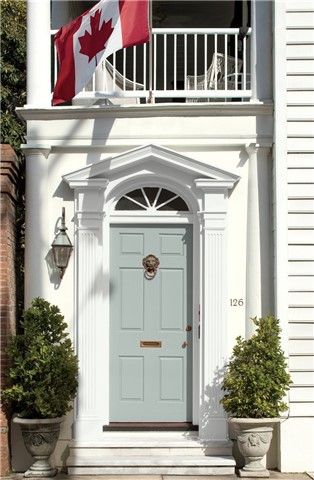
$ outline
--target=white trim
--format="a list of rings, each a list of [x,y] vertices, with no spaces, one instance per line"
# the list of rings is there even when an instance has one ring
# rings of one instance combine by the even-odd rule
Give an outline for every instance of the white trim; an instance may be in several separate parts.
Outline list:
[[[138,211],[134,211],[133,218],[129,218],[127,222],[123,221],[117,221],[117,217],[110,217],[110,226],[115,224],[126,225],[134,225],[139,223],[144,225],[151,224],[157,225],[159,224],[176,225],[193,224],[193,242],[192,263],[193,277],[192,281],[193,285],[192,306],[193,318],[193,326],[192,330],[193,334],[192,379],[192,387],[193,391],[192,398],[192,421],[194,425],[199,425],[199,403],[198,399],[199,383],[199,340],[197,335],[198,327],[199,285],[198,281],[199,271],[199,243],[197,242],[197,238],[194,238],[195,232],[199,232],[199,222],[196,214],[190,215],[188,219],[183,216],[182,219],[177,219],[174,223],[174,219],[167,215],[160,215],[157,222],[153,218],[148,215],[144,216],[137,216]],[[110,259],[110,246],[109,248],[108,257]]]
[[[126,105],[112,106],[89,106],[87,110],[85,106],[65,106],[41,108],[36,108],[20,107],[16,109],[18,115],[25,120],[42,119],[40,120],[55,119],[68,119],[95,118],[116,118],[146,116],[156,116],[165,115],[165,111],[170,116],[207,116],[211,115],[216,116],[242,116],[271,115],[273,112],[273,105],[272,101],[258,101],[252,102],[239,102],[235,103],[229,102],[188,103],[178,104],[171,103],[149,104]]]
[[[274,249],[275,259],[274,263],[275,269],[275,276],[274,281],[275,289],[274,293],[275,301],[275,311],[276,315],[280,320],[282,332],[281,334],[283,350],[288,354],[288,239],[287,186],[287,170],[286,163],[287,151],[286,96],[286,47],[285,43],[286,35],[286,14],[285,9],[287,5],[283,2],[273,2],[273,13],[274,65],[273,69],[274,73],[274,99],[276,107],[274,113],[274,144],[273,148],[274,162],[273,170],[274,182],[274,234],[275,242]]]
[[[274,207],[273,213],[274,217],[274,288],[275,314],[280,319],[281,333],[281,344],[287,358],[289,351],[288,343],[289,339],[288,308],[288,214],[287,200],[288,198],[287,185],[287,104],[287,83],[286,76],[287,72],[286,51],[286,2],[273,2],[272,8],[273,14],[273,93],[275,106],[274,113],[274,139],[273,154],[274,158],[273,175]],[[285,445],[285,435],[289,436],[289,433],[285,434],[284,429],[285,425],[281,424],[279,431],[279,451],[278,466],[281,471],[286,462],[287,449]],[[289,395],[285,400],[289,402]]]

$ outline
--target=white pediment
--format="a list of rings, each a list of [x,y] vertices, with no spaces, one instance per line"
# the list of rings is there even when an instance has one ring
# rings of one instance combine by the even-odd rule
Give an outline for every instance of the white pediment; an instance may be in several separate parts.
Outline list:
[[[101,182],[108,181],[111,175],[127,169],[134,168],[138,165],[139,167],[143,162],[151,161],[155,164],[167,165],[171,169],[192,174],[194,178],[198,177],[220,183],[221,182],[228,184],[228,188],[232,187],[239,179],[238,176],[191,158],[169,149],[151,144],[133,149],[116,156],[108,158],[63,176],[63,179],[72,187],[76,186],[78,183],[90,181],[94,184]]]

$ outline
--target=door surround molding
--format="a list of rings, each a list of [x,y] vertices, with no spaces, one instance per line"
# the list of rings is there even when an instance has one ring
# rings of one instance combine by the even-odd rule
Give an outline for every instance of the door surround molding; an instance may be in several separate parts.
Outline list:
[[[226,249],[226,220],[228,204],[228,190],[232,189],[240,177],[168,149],[154,145],[147,145],[65,175],[62,179],[74,190],[75,232],[74,246],[75,250],[75,269],[74,342],[80,365],[80,374],[78,394],[76,402],[73,435],[76,442],[101,442],[104,437],[103,428],[109,421],[109,293],[110,223],[193,223],[193,323],[197,326],[200,314],[200,340],[197,335],[198,328],[193,328],[193,422],[199,425],[199,437],[209,441],[225,441],[227,437],[226,417],[219,403],[221,392],[218,376],[227,358],[227,276]],[[114,213],[114,204],[127,190],[146,185],[167,187],[181,196],[189,206],[190,213],[185,214],[135,215],[124,215]]]

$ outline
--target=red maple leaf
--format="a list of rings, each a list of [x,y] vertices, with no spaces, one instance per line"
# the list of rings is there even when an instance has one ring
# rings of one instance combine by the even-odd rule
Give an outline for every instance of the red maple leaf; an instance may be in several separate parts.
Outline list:
[[[81,46],[80,53],[89,56],[89,63],[95,56],[96,64],[97,66],[97,54],[105,48],[106,44],[114,29],[112,26],[112,22],[111,18],[108,22],[104,21],[102,24],[101,29],[99,24],[100,22],[101,10],[97,10],[93,17],[92,15],[90,18],[91,34],[86,29],[83,36],[78,38]]]

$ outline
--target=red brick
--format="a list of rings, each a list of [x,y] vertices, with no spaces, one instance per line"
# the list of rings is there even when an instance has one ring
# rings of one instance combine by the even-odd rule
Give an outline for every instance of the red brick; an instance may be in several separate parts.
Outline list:
[[[1,335],[0,342],[1,346],[0,357],[0,388],[4,387],[6,379],[6,374],[8,366],[8,360],[6,352],[6,348],[9,337],[15,330],[15,237],[15,213],[16,183],[18,172],[18,160],[12,148],[8,145],[1,145],[0,182],[0,207],[1,219],[0,242],[1,253],[0,258],[0,278],[1,296],[0,303]],[[8,475],[10,468],[9,435],[8,429],[9,419],[8,412],[1,405],[0,414],[0,476]]]

